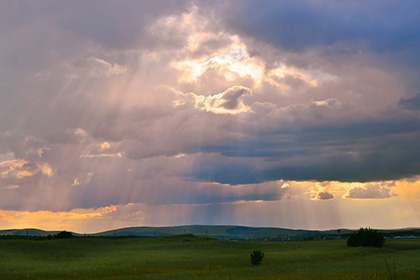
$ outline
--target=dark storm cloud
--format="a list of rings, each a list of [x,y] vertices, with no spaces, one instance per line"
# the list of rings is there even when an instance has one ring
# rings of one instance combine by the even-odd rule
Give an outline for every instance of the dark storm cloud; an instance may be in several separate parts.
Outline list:
[[[275,180],[301,180],[336,181],[349,182],[356,181],[363,182],[398,179],[415,175],[420,172],[420,151],[417,147],[420,134],[420,123],[418,118],[390,111],[388,116],[383,119],[367,119],[349,122],[344,119],[317,121],[320,116],[312,113],[308,106],[304,111],[313,118],[309,119],[304,118],[293,120],[290,124],[282,120],[280,115],[271,120],[265,120],[273,125],[269,131],[264,128],[258,132],[254,131],[248,137],[232,140],[213,146],[200,146],[201,152],[219,153],[219,157],[200,157],[194,167],[192,176],[199,179],[233,184],[254,183]],[[254,124],[251,116],[246,121],[246,125],[240,122],[237,126],[251,128],[258,127],[259,119]],[[301,114],[286,111],[284,115],[302,116]]]
[[[229,203],[241,201],[271,201],[290,198],[291,194],[289,187],[284,187],[276,182],[272,182],[263,184],[251,184],[232,186],[227,184],[181,181],[176,178],[169,178],[165,180],[147,180],[135,179],[129,174],[115,178],[110,177],[105,174],[99,174],[94,176],[88,187],[84,188],[82,185],[80,192],[84,194],[80,198],[81,206],[86,208],[93,207],[100,207],[104,205],[135,203],[142,202],[151,205],[180,204],[200,204]],[[129,194],[110,186],[123,183],[125,185],[129,184],[132,188]],[[121,169],[119,173],[124,173]],[[98,189],[103,190],[98,193]]]
[[[220,157],[215,157],[211,159],[207,158],[197,160],[194,165],[192,170],[186,172],[186,175],[191,176],[197,179],[205,181],[214,181],[225,184],[249,184],[258,183],[264,181],[262,176],[252,163],[251,163],[246,160],[236,160]]]
[[[399,105],[408,110],[420,110],[420,94],[417,94],[417,95],[411,98],[401,98],[399,102]]]
[[[416,1],[340,1],[257,1],[232,1],[226,10],[229,15],[225,17],[225,21],[236,30],[244,34],[251,35],[289,50],[302,50],[306,48],[332,45],[338,43],[350,44],[350,49],[366,48],[378,51],[409,49],[418,47],[420,42],[420,21],[417,12],[420,8],[420,3]]]

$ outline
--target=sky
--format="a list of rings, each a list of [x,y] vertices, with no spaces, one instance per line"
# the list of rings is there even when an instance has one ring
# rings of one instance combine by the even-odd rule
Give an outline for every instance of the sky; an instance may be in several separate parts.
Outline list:
[[[289,0],[281,1],[236,0],[78,1],[12,1],[0,0],[0,229],[33,228],[90,233],[130,226],[220,225],[238,225],[303,229],[325,229],[370,227],[388,229],[420,226],[420,33],[419,1],[370,0],[366,1]]]

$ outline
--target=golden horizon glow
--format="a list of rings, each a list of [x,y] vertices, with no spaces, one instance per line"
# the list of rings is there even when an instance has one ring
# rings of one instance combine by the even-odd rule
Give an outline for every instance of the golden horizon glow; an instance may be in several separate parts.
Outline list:
[[[420,223],[420,177],[417,177],[395,181],[389,181],[362,183],[346,183],[334,181],[319,182],[307,181],[277,181],[278,188],[287,190],[291,193],[284,198],[272,201],[258,200],[249,201],[243,200],[225,204],[219,204],[236,208],[244,214],[249,215],[248,219],[239,219],[243,225],[254,215],[259,213],[251,214],[255,207],[261,207],[269,212],[274,211],[278,208],[289,207],[297,212],[288,215],[296,216],[294,222],[290,221],[289,225],[277,224],[277,216],[266,217],[259,226],[272,226],[293,228],[314,229],[314,224],[308,220],[303,222],[297,218],[302,215],[309,217],[315,216],[320,206],[325,212],[332,203],[336,209],[338,216],[347,215],[356,208],[355,216],[347,221],[342,219],[338,227],[352,228],[360,226],[369,226],[377,228],[391,228],[382,220],[369,222],[385,204],[387,215],[396,219],[390,226],[396,228],[402,228]],[[137,226],[159,226],[170,225],[169,220],[163,219],[162,223],[158,220],[152,222],[157,216],[177,208],[180,214],[175,217],[182,220],[182,215],[187,216],[201,207],[207,207],[213,204],[189,204],[154,205],[128,203],[124,205],[114,205],[93,209],[74,209],[70,211],[24,211],[0,210],[0,229],[11,229],[36,228],[46,230],[67,230],[94,233],[99,231],[92,229],[86,230],[88,223],[103,231],[110,230],[120,227]],[[356,188],[366,191],[360,198],[352,198],[347,195],[349,191]],[[136,220],[126,220],[120,215],[127,212],[135,212]],[[319,196],[319,192],[330,192],[334,197]],[[383,197],[384,190],[380,190],[380,187],[386,188],[392,195]],[[330,229],[327,223],[317,229]],[[379,196],[367,198],[362,196],[375,194]],[[239,191],[243,186],[230,186]],[[306,204],[305,208],[295,208],[300,204]],[[368,192],[370,186],[379,186],[374,188]],[[407,205],[407,200],[413,202]],[[142,216],[149,217],[145,220]],[[185,156],[180,155],[177,159]]]

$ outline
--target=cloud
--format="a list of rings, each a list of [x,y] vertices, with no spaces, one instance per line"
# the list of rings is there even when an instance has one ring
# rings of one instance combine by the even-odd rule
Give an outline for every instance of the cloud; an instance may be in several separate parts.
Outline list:
[[[147,34],[143,31],[149,21],[164,15],[183,12],[190,7],[190,1],[176,0],[177,1],[160,0],[150,3],[140,3],[132,2],[121,5],[116,3],[96,1],[87,4],[82,1],[77,1],[73,3],[59,3],[47,0],[36,3],[25,4],[19,3],[9,3],[5,5],[1,15],[4,26],[11,28],[18,28],[28,23],[46,20],[56,25],[61,29],[69,33],[77,34],[83,41],[84,39],[93,40],[103,46],[116,49],[133,47],[140,43],[147,44],[148,42],[141,42],[140,38],[144,39]],[[20,13],[25,10],[25,17]]]
[[[193,94],[195,101],[195,106],[203,110],[214,113],[219,114],[236,114],[246,112],[251,112],[251,108],[244,104],[242,100],[243,96],[251,95],[251,90],[245,87],[239,86],[234,86],[221,93],[214,95],[205,97]]]
[[[401,98],[399,102],[399,105],[408,110],[420,110],[420,94],[417,94],[417,95],[411,98]]]
[[[361,186],[357,186],[349,189],[347,193],[345,194],[344,194],[343,198],[360,199],[382,199],[389,198],[396,195],[391,188],[393,185],[384,184],[386,185],[371,183]]]
[[[346,182],[358,181],[364,182],[396,179],[417,175],[420,164],[417,158],[418,154],[415,148],[420,133],[417,119],[402,115],[393,116],[388,120],[378,120],[366,118],[361,114],[357,116],[348,108],[333,100],[311,102],[280,108],[265,104],[255,104],[251,106],[254,113],[235,120],[236,127],[244,128],[236,132],[238,136],[220,140],[217,144],[201,144],[200,152],[219,153],[217,160],[203,157],[197,161],[197,166],[192,173],[194,177],[218,182],[243,183],[246,179],[251,183],[273,180],[312,180],[325,181],[334,180]]]
[[[16,169],[21,169],[27,162],[23,160],[10,160],[6,161],[0,162],[0,168],[4,169],[3,170],[0,175],[4,178],[8,177],[14,174],[15,176],[19,178],[19,172],[26,172],[24,171],[20,171]]]
[[[155,218],[146,208],[153,207],[169,217],[176,208],[189,219],[177,216],[177,221],[234,221],[234,214],[225,220],[212,216],[212,212],[233,211],[238,204],[256,209],[262,205],[274,205],[271,213],[287,212],[287,205],[298,211],[298,203],[330,204],[310,201],[335,197],[331,204],[346,201],[339,198],[344,193],[324,184],[311,190],[306,181],[369,182],[413,177],[420,173],[418,96],[412,94],[418,92],[418,17],[413,16],[418,4],[410,1],[396,9],[392,2],[343,3],[296,1],[269,2],[245,1],[230,3],[194,1],[133,2],[123,5],[111,2],[70,2],[38,1],[25,4],[12,2],[2,5],[0,12],[0,32],[9,39],[0,42],[0,204],[2,209],[35,211],[46,210],[58,212],[76,209],[97,209],[114,205],[134,223],[136,213],[150,223]],[[370,184],[353,186],[347,197],[391,197],[393,188]],[[206,219],[190,213],[196,208]],[[285,180],[296,182],[286,187]],[[297,189],[297,181],[306,186]]]
[[[39,172],[49,177],[53,176],[53,172],[51,168],[48,163],[44,162],[34,165],[24,160],[18,159],[20,160],[11,160],[0,162],[1,177],[6,179],[10,178],[21,179],[32,176]]]
[[[362,1],[335,3],[327,1],[285,1],[273,3],[265,0],[262,6],[260,1],[233,1],[222,11],[227,14],[224,18],[227,24],[242,34],[251,35],[277,45],[283,48],[294,50],[302,50],[306,48],[332,45],[342,42],[358,47],[379,50],[390,50],[411,48],[419,44],[418,34],[419,30],[419,21],[413,12],[420,7],[416,1],[409,1],[404,3],[375,1],[368,4]],[[342,10],[346,10],[346,17],[342,16]]]
[[[319,192],[316,197],[317,200],[329,200],[334,198],[334,194],[331,193],[327,191],[322,191],[324,192]]]
[[[48,163],[44,162],[45,163],[38,164],[38,167],[41,173],[48,176],[49,177],[53,176],[53,171],[51,167]]]
[[[88,63],[91,69],[91,75],[96,76],[100,76],[111,77],[111,76],[123,74],[127,72],[127,68],[123,66],[116,64],[112,64],[102,59],[97,58],[93,57],[89,57],[91,58],[88,58]]]

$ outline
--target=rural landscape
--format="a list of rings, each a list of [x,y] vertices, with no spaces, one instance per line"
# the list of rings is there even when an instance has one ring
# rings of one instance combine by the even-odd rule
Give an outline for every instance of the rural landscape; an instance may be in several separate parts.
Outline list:
[[[279,279],[420,280],[420,0],[91,0],[0,0],[0,280],[47,279],[225,279]]]
[[[32,229],[16,231],[0,231],[0,279],[7,279],[391,279],[420,279],[420,229],[409,229],[390,231],[384,231],[386,242],[382,248],[370,247],[347,247],[346,240],[353,232],[344,230],[336,231],[299,231],[283,229],[216,226],[189,226],[187,227],[152,228],[133,228],[116,230],[117,234],[113,231],[89,235],[76,234],[64,235],[60,232],[46,232]],[[254,250],[262,251],[264,256],[258,265],[253,265],[250,261],[250,256]],[[200,236],[190,233],[176,234],[183,231],[202,232],[219,237]]]

